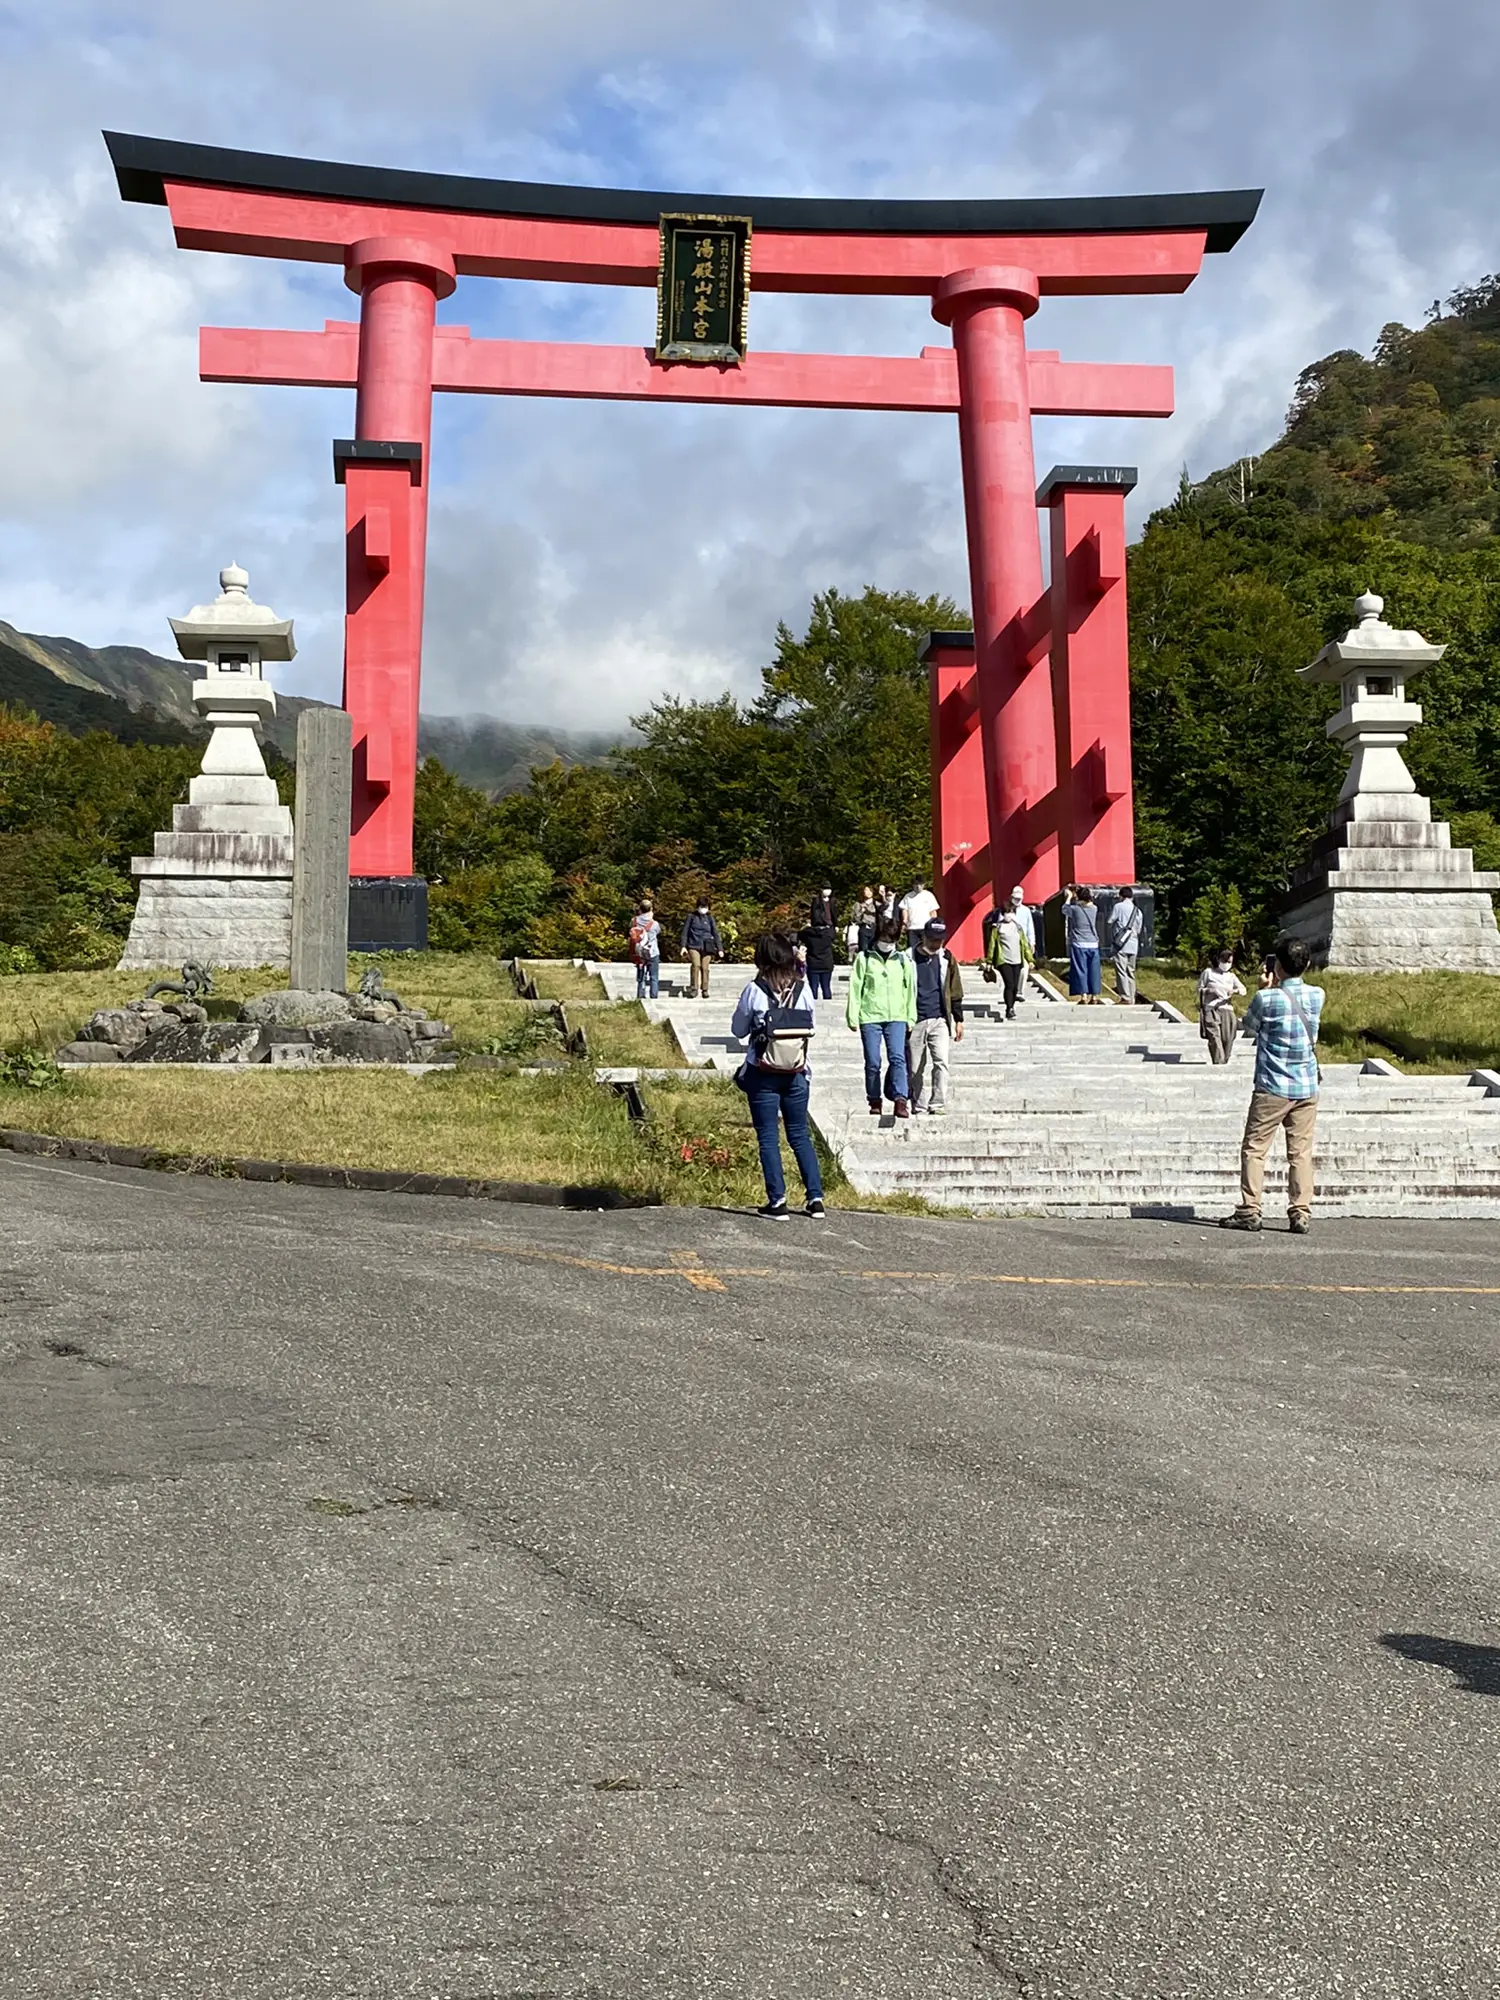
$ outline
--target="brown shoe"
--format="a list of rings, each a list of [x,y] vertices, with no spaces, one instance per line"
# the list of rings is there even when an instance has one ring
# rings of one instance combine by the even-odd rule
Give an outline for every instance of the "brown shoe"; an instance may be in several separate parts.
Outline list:
[[[910,1118],[910,1108],[909,1101],[904,1098],[897,1098],[894,1102],[895,1116],[899,1119]]]
[[[873,1116],[878,1116],[882,1115],[882,1101],[877,1098],[870,1098],[868,1102],[869,1113]]]

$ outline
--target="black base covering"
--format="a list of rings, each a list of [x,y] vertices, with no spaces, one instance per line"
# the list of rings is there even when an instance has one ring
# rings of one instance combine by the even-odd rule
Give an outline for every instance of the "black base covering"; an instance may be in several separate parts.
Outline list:
[[[410,877],[351,877],[349,888],[349,951],[354,952],[423,951],[428,948],[428,884],[424,878]]]
[[[1143,926],[1139,944],[1139,957],[1148,959],[1156,956],[1156,923],[1159,912],[1157,895],[1150,887],[1133,885],[1134,899],[1142,914]],[[1066,959],[1067,949],[1063,920],[1063,901],[1060,893],[1048,899],[1044,907],[1045,956],[1055,959]],[[1089,884],[1098,912],[1098,926],[1102,961],[1109,962],[1112,956],[1108,946],[1108,919],[1110,911],[1119,897],[1119,887]]]

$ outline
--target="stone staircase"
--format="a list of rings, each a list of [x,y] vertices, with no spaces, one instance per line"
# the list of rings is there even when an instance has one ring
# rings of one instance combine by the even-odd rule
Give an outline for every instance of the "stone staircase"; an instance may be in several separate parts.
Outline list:
[[[847,968],[838,970],[833,1003],[820,1005],[812,1098],[813,1123],[861,1193],[911,1192],[937,1204],[986,1212],[1092,1216],[1219,1216],[1237,1199],[1239,1142],[1251,1083],[1252,1049],[1241,1042],[1228,1066],[1211,1067],[1195,1026],[1159,1006],[1072,1008],[1033,980],[1015,1023],[1004,1023],[995,992],[970,968],[967,1036],[954,1053],[950,1107],[945,1118],[871,1118],[865,1102],[860,1044],[842,1023]],[[1408,1077],[1383,1064],[1325,1065],[1316,1150],[1317,1214],[1500,1218],[1500,1076],[1489,1070],[1469,1076]],[[651,1016],[669,1022],[689,1064],[733,1071],[743,1054],[727,1027],[745,969],[723,967],[707,1003],[684,998],[686,968],[671,964]],[[594,965],[612,997],[634,997],[633,967]],[[1279,1140],[1267,1174],[1267,1212],[1274,1217],[1285,1194]]]

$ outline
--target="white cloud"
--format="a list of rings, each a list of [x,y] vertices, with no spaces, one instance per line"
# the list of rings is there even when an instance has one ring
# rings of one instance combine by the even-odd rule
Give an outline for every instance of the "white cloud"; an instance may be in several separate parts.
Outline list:
[[[300,656],[283,683],[332,694],[339,680],[341,521],[327,441],[350,425],[348,395],[201,386],[195,376],[200,322],[310,325],[354,311],[337,272],[176,252],[164,212],[121,205],[97,135],[102,125],[246,147],[522,177],[753,193],[1022,194],[1267,185],[1263,217],[1183,298],[1049,302],[1032,337],[1078,358],[1172,361],[1178,369],[1178,415],[1169,423],[1039,423],[1037,461],[1091,456],[1140,464],[1134,519],[1169,496],[1184,460],[1199,474],[1274,437],[1299,368],[1335,346],[1358,346],[1492,264],[1500,166],[1491,142],[1500,28],[1487,0],[1276,0],[1232,10],[1188,0],[1077,0],[1065,11],[1007,0],[765,0],[754,10],[723,0],[358,0],[252,0],[230,12],[188,0],[56,0],[26,21],[0,13],[8,99],[0,160],[0,615],[26,627],[165,647],[167,616],[201,598],[220,562],[237,555],[264,596],[298,621]],[[660,692],[751,688],[780,616],[798,623],[814,588],[878,582],[966,594],[956,444],[952,420],[453,400],[438,416],[426,705],[585,726],[611,723]],[[599,340],[648,338],[649,295],[473,282],[444,311],[481,331]],[[920,302],[760,298],[752,322],[757,344],[910,351],[938,335]]]

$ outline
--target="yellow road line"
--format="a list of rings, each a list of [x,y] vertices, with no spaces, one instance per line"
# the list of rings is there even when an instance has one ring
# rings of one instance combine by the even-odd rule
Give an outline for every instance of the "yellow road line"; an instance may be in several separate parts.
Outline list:
[[[697,1251],[669,1251],[674,1262],[664,1265],[630,1265],[600,1259],[490,1242],[476,1243],[466,1240],[461,1246],[497,1255],[626,1277],[663,1277],[683,1280],[696,1290],[724,1292],[727,1288],[722,1280],[729,1278],[771,1278],[777,1274],[769,1267],[723,1268],[712,1270],[704,1267]]]
[[[812,1274],[823,1279],[859,1279],[884,1282],[1052,1287],[1059,1288],[1352,1295],[1429,1296],[1500,1296],[1500,1285],[1383,1285],[1272,1281],[1184,1280],[1162,1278],[1073,1276],[914,1270],[851,1269],[831,1273],[820,1270]],[[736,1278],[782,1279],[798,1274],[767,1267],[708,1267],[695,1250],[668,1251],[671,1263],[654,1265],[635,1265],[535,1248],[465,1240],[462,1246],[487,1253],[629,1278],[673,1278],[704,1292],[726,1292],[725,1280]]]
[[[1323,1294],[1438,1295],[1500,1296],[1500,1286],[1460,1285],[1382,1285],[1271,1281],[1185,1280],[1146,1278],[1107,1278],[1088,1276],[1043,1276],[1021,1274],[862,1270],[839,1273],[840,1277],[907,1282],[934,1282],[1117,1289],[1310,1293]]]

